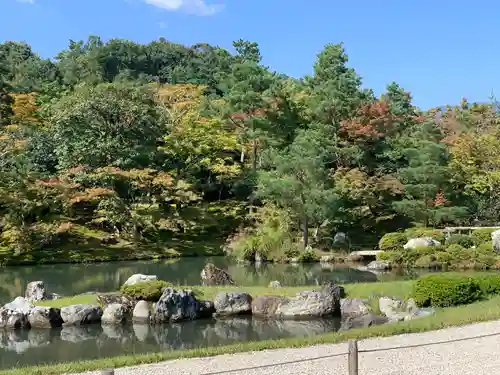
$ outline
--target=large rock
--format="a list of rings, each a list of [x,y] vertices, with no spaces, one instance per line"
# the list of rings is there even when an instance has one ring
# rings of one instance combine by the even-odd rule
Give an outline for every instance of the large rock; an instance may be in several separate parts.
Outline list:
[[[201,276],[202,285],[210,286],[219,285],[234,285],[234,282],[230,275],[225,271],[216,267],[211,263],[207,263],[201,272],[200,276]]]
[[[369,305],[367,300],[362,299],[358,298],[346,298],[341,300],[341,309],[342,317],[350,316],[351,317],[359,316],[368,314],[372,311]]]
[[[381,297],[379,300],[379,308],[382,314],[383,314],[392,322],[407,320],[411,320],[417,318],[425,317],[431,315],[435,313],[435,309],[431,308],[418,308],[414,300],[410,298],[406,303],[400,300],[392,298],[386,297]]]
[[[138,301],[133,310],[132,317],[133,322],[140,323],[147,323],[150,321],[151,315],[151,308],[150,304],[146,301],[140,300],[142,301]]]
[[[252,309],[252,298],[249,294],[240,292],[221,292],[216,295],[214,302],[214,306],[216,311],[217,316],[222,316],[237,315],[251,313]]]
[[[430,237],[421,237],[419,238],[414,238],[409,240],[403,247],[405,249],[414,249],[419,247],[434,246],[442,245],[439,241],[435,240]]]
[[[500,253],[500,229],[491,233],[492,242],[494,251]]]
[[[56,308],[45,307],[37,306],[32,309],[28,315],[28,320],[30,324],[31,328],[54,328],[61,327],[63,322],[61,315],[61,310]]]
[[[126,310],[129,315],[133,310],[137,301],[135,301],[120,293],[102,293],[104,294],[99,293],[96,298],[99,305],[104,309],[110,305],[119,304],[123,306]]]
[[[9,329],[25,329],[30,327],[27,314],[17,310],[12,310],[2,307],[0,310],[0,328]]]
[[[134,274],[127,279],[123,285],[132,285],[141,282],[151,281],[154,280],[158,280],[157,276],[155,275],[154,275]]]
[[[101,321],[102,324],[107,324],[111,325],[116,324],[122,324],[126,321],[129,310],[123,305],[119,303],[109,304],[104,310],[102,314]]]
[[[25,297],[28,301],[33,302],[40,301],[48,299],[48,296],[45,285],[43,281],[33,281],[29,283],[28,284],[25,293]]]
[[[390,265],[388,262],[384,261],[371,261],[366,267],[366,269],[376,271],[384,271],[390,269]]]
[[[102,317],[103,311],[101,307],[92,305],[84,304],[79,304],[75,305],[67,306],[61,308],[61,316],[63,320],[63,326],[76,325],[83,325],[96,323],[100,322]]]
[[[22,297],[17,297],[11,302],[6,304],[3,308],[10,310],[15,310],[27,315],[34,307],[34,305],[29,302],[26,298]]]
[[[188,320],[192,320],[203,317],[209,316],[214,313],[213,304],[197,300],[191,290],[181,290],[179,291],[172,288],[166,288],[159,300],[156,304],[152,316],[152,321],[156,323],[173,322]]]
[[[385,324],[390,320],[386,317],[370,313],[372,312],[363,315],[353,316],[349,316],[342,320],[341,330],[346,330],[358,328],[367,328],[376,325]]]
[[[340,287],[331,283],[326,283],[320,291],[314,291],[297,293],[296,298],[289,298],[274,296],[262,296],[254,298],[252,302],[252,312],[255,316],[268,317],[288,318],[311,317],[341,316],[341,309],[340,302],[342,291]]]

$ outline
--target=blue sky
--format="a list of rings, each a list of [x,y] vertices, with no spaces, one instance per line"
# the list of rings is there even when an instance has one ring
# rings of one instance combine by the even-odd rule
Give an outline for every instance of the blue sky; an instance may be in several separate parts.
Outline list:
[[[498,41],[500,2],[491,0],[466,1],[422,0],[389,0],[382,2],[367,1],[305,0],[0,0],[0,12],[2,19],[0,26],[0,40],[27,41],[43,57],[51,57],[68,45],[68,40],[86,39],[89,34],[96,34],[105,39],[117,37],[130,39],[139,42],[148,42],[162,36],[171,41],[187,44],[206,42],[230,49],[232,40],[241,38],[259,43],[265,64],[278,71],[294,76],[300,76],[311,72],[315,56],[326,43],[344,42],[351,64],[363,78],[364,86],[373,88],[377,94],[382,92],[387,84],[394,80],[412,93],[416,104],[425,108],[450,103],[457,103],[463,96],[472,101],[487,101],[492,91],[500,97],[500,77],[497,66],[500,55],[500,46]]]

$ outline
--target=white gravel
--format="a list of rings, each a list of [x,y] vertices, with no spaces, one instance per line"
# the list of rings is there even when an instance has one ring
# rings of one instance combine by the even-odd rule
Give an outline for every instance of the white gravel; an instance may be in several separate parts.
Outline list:
[[[281,349],[204,358],[184,359],[115,370],[115,375],[199,375],[212,374],[223,371],[234,370],[223,374],[234,375],[332,375],[347,375],[347,356],[343,356],[290,364],[278,364],[289,361],[294,361],[347,352],[347,344],[338,344],[334,345],[321,345],[297,349]],[[500,334],[490,337],[419,347],[359,354],[359,375],[365,375],[456,375],[491,375],[500,370]],[[432,343],[489,334],[500,333],[500,321],[495,321],[417,334],[409,334],[383,338],[368,339],[358,342],[359,350],[385,348]],[[249,370],[244,368],[272,365],[276,366],[258,368]],[[100,371],[87,374],[98,375]]]

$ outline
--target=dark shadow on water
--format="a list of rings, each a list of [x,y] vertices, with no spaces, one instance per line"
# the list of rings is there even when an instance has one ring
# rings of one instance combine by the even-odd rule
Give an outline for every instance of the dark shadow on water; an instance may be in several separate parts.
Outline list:
[[[0,331],[0,368],[4,369],[18,366],[41,365],[39,364],[95,359],[104,357],[165,351],[225,345],[245,341],[257,341],[293,337],[310,336],[339,330],[342,322],[338,319],[294,320],[262,320],[242,317],[222,320],[203,320],[167,325],[151,326],[145,325],[105,326],[96,325],[81,327],[65,327],[61,329],[53,329],[22,331]]]

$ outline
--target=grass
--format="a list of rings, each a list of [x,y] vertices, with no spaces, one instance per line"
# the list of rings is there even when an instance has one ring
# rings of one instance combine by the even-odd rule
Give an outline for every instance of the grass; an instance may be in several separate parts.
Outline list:
[[[435,315],[419,319],[391,324],[372,327],[364,329],[355,329],[347,331],[327,333],[322,335],[255,342],[245,342],[224,346],[172,351],[139,355],[132,355],[86,361],[29,367],[0,371],[0,375],[52,375],[68,373],[74,373],[98,370],[105,368],[114,368],[144,364],[174,359],[183,358],[203,357],[242,352],[284,348],[303,347],[319,344],[332,344],[344,342],[351,339],[364,339],[372,337],[385,337],[400,334],[421,332],[485,321],[500,319],[500,296],[496,296],[488,300],[469,305],[438,310]],[[375,288],[368,292],[362,291],[362,285],[352,287],[352,291],[358,291],[361,296],[380,291]],[[406,291],[408,286],[398,287],[386,285],[388,291]]]

